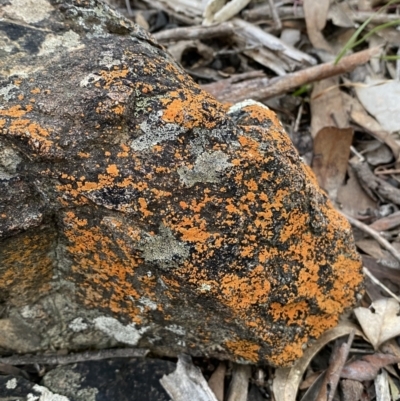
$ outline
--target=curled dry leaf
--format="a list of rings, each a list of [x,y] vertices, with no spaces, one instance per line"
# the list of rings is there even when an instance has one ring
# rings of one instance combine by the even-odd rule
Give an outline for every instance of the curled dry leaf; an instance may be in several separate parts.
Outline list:
[[[354,329],[355,335],[363,336],[357,326],[347,321],[342,321],[338,326],[326,332],[306,350],[301,358],[296,361],[292,367],[288,368],[280,368],[276,369],[273,384],[273,390],[276,401],[295,401],[299,386],[305,372],[309,364],[316,354],[327,344],[331,341],[343,336],[350,334]]]
[[[346,175],[348,162],[353,135],[353,131],[351,128],[343,129],[332,127],[325,127],[319,131],[314,141],[314,156],[312,164],[313,171],[316,175],[320,185],[328,194],[332,200],[336,200],[339,188],[343,183]]]
[[[375,349],[376,349],[384,342],[400,334],[400,316],[397,315],[400,309],[399,304],[397,301],[391,298],[386,298],[375,301],[371,304],[370,308],[358,307],[353,310],[366,336]]]
[[[379,370],[386,366],[391,364],[400,362],[400,357],[388,354],[375,353],[375,354],[365,356],[360,359],[354,361],[344,367],[341,373],[341,378],[349,379],[358,381],[373,380],[377,377]]]

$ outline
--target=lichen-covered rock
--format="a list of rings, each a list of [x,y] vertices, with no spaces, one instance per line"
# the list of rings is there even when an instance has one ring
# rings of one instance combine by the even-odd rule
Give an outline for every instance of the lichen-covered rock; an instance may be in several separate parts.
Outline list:
[[[300,356],[307,341],[337,324],[339,314],[354,303],[362,284],[361,264],[355,250],[348,222],[335,211],[298,155],[273,112],[250,100],[227,109],[198,87],[146,33],[94,0],[37,0],[32,10],[29,0],[9,0],[0,7],[0,100],[0,300],[5,306],[0,326],[0,349],[23,352],[123,345],[147,347],[157,353],[171,355],[184,351],[194,355],[209,355],[244,362],[286,365]]]

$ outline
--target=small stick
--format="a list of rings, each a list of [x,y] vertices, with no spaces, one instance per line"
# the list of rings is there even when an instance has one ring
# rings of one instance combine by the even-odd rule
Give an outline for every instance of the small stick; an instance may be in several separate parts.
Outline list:
[[[144,357],[149,351],[146,349],[120,348],[118,349],[105,349],[94,351],[87,351],[79,353],[74,353],[67,355],[12,355],[14,356],[0,358],[0,363],[12,365],[41,364],[58,365],[65,365],[79,362],[95,360],[100,360],[114,358],[125,358]]]
[[[381,245],[386,249],[400,262],[400,253],[385,239],[375,230],[367,225],[354,218],[347,215],[342,212],[342,213],[348,220],[351,224],[352,225],[358,228],[363,231],[369,235],[374,239]]]
[[[225,22],[217,25],[211,26],[200,26],[182,27],[170,29],[158,32],[152,35],[157,41],[180,40],[206,39],[223,36],[227,36],[232,35],[234,31],[233,24],[230,22]]]
[[[280,30],[281,30],[282,26],[282,23],[280,19],[279,14],[276,8],[276,6],[274,0],[268,0],[272,16],[273,19],[275,24],[275,29]]]
[[[378,55],[380,51],[380,47],[375,47],[370,49],[364,50],[342,58],[338,64],[334,64],[330,62],[311,67],[285,76],[271,79],[267,78],[259,78],[237,84],[227,84],[222,81],[214,83],[202,85],[202,88],[210,93],[222,102],[239,102],[249,98],[256,100],[265,100],[272,97],[283,94],[303,85],[330,77],[342,74],[350,71],[358,66],[366,63],[374,56]]]
[[[363,271],[365,275],[366,275],[370,278],[372,282],[379,286],[397,301],[400,303],[400,298],[396,295],[387,287],[382,283],[370,272],[368,268],[364,267],[363,266]]]

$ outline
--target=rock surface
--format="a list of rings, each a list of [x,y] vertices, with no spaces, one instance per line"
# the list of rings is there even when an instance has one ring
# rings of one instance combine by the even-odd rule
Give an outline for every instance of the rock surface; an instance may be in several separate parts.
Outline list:
[[[299,156],[274,113],[262,105],[249,100],[228,109],[198,87],[149,35],[96,0],[9,0],[0,4],[0,300],[3,305],[0,323],[0,349],[4,352],[35,352],[60,349],[74,350],[124,345],[146,347],[161,355],[175,355],[180,352],[218,357],[243,362],[285,366],[300,356],[306,343],[337,323],[340,312],[354,304],[362,286],[361,263],[354,246],[349,225],[334,209]]]

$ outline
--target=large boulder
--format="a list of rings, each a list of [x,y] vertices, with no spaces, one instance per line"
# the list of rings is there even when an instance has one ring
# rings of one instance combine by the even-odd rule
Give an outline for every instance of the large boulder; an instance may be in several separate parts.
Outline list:
[[[5,353],[129,346],[145,347],[161,355],[175,355],[180,352],[217,357],[242,362],[285,366],[300,356],[309,339],[336,325],[341,312],[354,304],[362,286],[361,266],[347,221],[337,213],[294,148],[273,111],[250,100],[227,109],[195,84],[151,36],[96,0],[10,0],[0,2],[0,229],[0,351]]]

